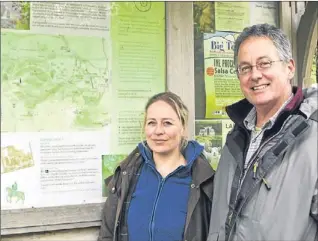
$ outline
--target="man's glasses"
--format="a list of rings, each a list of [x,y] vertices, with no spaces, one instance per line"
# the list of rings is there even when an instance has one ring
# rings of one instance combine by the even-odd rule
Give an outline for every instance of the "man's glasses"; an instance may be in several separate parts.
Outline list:
[[[278,60],[274,61],[264,61],[260,62],[255,65],[248,65],[244,64],[244,65],[238,67],[237,70],[238,74],[241,75],[246,75],[251,73],[254,66],[258,69],[256,70],[262,71],[266,70],[270,68],[274,62],[282,62],[282,60]]]

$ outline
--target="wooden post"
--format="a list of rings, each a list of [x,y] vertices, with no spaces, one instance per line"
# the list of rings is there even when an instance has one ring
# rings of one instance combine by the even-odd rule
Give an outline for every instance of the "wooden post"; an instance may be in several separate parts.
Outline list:
[[[194,91],[194,51],[193,28],[193,2],[166,2],[166,23],[167,29],[166,29],[167,71],[167,89],[179,95],[188,107],[189,111],[188,135],[190,139],[194,138],[194,118],[195,114]]]

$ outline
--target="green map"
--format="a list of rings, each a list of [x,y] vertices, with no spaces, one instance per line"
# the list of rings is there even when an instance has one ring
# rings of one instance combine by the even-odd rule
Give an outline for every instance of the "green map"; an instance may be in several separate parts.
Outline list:
[[[102,128],[110,122],[109,105],[111,101],[109,88],[110,52],[109,42],[107,38],[54,35],[47,35],[6,32],[1,31],[1,127],[3,132],[66,131],[93,130]]]

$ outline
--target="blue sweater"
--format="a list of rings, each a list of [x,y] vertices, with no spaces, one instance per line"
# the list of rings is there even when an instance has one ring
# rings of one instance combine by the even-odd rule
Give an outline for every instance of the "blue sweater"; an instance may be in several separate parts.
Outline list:
[[[192,179],[191,174],[191,167],[194,161],[203,151],[203,147],[194,141],[190,141],[185,150],[184,155],[187,162],[187,166],[181,166],[164,178],[159,173],[155,167],[151,152],[140,143],[138,147],[143,157],[144,163],[134,193],[133,191],[131,202],[129,206],[127,222],[128,222],[128,229],[129,241],[182,241],[187,213],[187,207]]]

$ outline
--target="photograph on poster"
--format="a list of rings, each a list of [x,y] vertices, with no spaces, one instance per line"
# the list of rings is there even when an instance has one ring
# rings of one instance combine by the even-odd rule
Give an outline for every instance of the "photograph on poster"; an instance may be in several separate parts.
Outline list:
[[[106,185],[105,184],[105,179],[111,176],[115,171],[120,162],[124,160],[127,156],[128,155],[102,155],[102,183],[105,185],[102,185],[102,195],[103,197],[107,197],[108,191],[109,191]]]
[[[205,155],[212,166],[214,168],[216,168],[218,162],[220,157],[220,153],[222,146],[222,121],[220,120],[196,120],[195,123],[195,138],[200,144],[204,146]]]
[[[214,169],[216,169],[220,158],[221,152],[226,140],[226,136],[233,127],[234,126],[232,121],[228,119],[218,119],[220,120],[214,119],[216,120],[195,120],[195,138],[200,144],[204,146],[204,152],[208,160]]]

